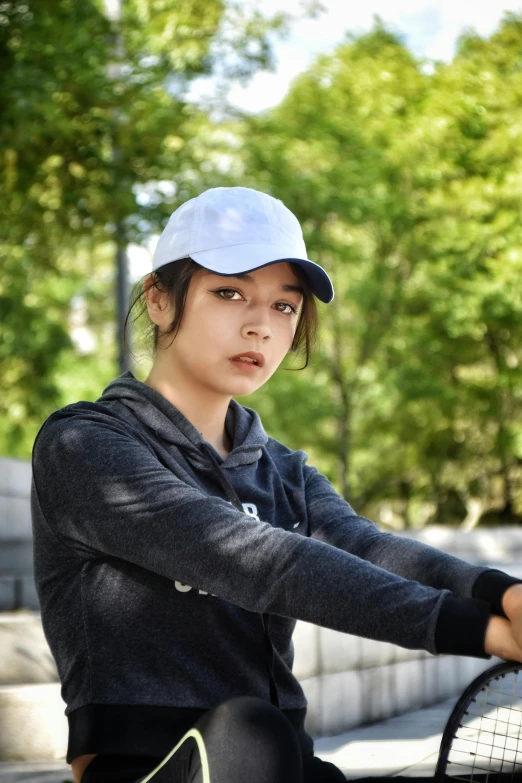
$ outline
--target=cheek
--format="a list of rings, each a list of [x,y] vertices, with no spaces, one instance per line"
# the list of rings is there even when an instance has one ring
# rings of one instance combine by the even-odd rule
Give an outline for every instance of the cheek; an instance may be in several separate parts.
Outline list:
[[[289,352],[291,348],[295,331],[291,325],[286,329],[281,329],[277,335],[274,331],[271,341],[268,341],[267,350],[269,347],[272,360],[277,367],[281,364]]]
[[[183,319],[179,334],[180,339],[183,344],[183,350],[186,355],[192,357],[196,355],[207,362],[214,363],[223,352],[223,344],[227,341],[225,336],[230,330],[230,324],[222,323],[222,319],[217,318],[209,311],[192,311],[186,321]]]
[[[297,322],[293,318],[288,327],[286,334],[286,343],[289,350],[293,342],[297,329]]]

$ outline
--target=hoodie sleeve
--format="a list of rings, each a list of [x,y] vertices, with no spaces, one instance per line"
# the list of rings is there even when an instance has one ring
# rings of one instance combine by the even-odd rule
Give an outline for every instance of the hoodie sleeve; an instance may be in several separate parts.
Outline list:
[[[453,645],[462,634],[468,635],[480,620],[480,601],[490,602],[491,613],[505,616],[502,607],[502,597],[507,588],[522,581],[497,569],[473,565],[461,559],[421,542],[380,530],[374,522],[357,515],[349,503],[342,498],[325,475],[313,466],[304,466],[306,486],[305,490],[309,522],[312,537],[355,555],[398,575],[443,590],[451,591],[444,601],[439,614],[436,632],[437,648],[439,652],[452,652]],[[475,627],[475,637],[479,643],[481,634]],[[480,643],[475,649],[480,650]]]
[[[250,611],[287,616],[355,635],[391,642],[404,647],[438,653],[435,636],[438,614],[450,595],[449,591],[423,585],[322,540],[294,534],[242,513],[225,500],[185,484],[160,462],[145,441],[132,435],[122,422],[101,414],[89,416],[50,417],[38,433],[33,449],[34,502],[38,504],[48,526],[77,556],[97,558],[102,554],[128,561],[164,577],[191,585]],[[477,636],[484,633],[490,610],[489,602],[475,599],[476,616],[469,641],[460,636],[454,654],[477,655]]]

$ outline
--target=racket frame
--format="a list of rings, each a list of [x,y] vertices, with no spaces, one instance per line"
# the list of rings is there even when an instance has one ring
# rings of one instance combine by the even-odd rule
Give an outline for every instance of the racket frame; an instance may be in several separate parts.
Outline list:
[[[467,709],[473,700],[480,692],[487,683],[513,672],[517,673],[522,670],[522,662],[510,661],[502,661],[502,662],[486,669],[477,676],[464,691],[454,706],[446,724],[442,737],[439,751],[439,755],[434,776],[435,783],[444,783],[446,776],[447,763],[453,740],[456,736],[457,731],[461,726],[461,721]]]

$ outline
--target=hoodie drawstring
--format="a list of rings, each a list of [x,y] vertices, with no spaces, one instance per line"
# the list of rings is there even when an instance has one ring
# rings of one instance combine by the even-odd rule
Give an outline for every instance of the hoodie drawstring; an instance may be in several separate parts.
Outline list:
[[[269,675],[270,691],[270,701],[274,706],[279,707],[279,701],[277,687],[274,672],[274,650],[269,631],[269,615],[263,612],[261,616],[263,627],[266,657],[266,663]],[[240,511],[244,514],[244,509],[238,496],[233,487],[224,473],[211,450],[210,444],[205,443],[200,443],[200,448],[205,450],[208,456],[216,469],[217,476],[230,502]]]

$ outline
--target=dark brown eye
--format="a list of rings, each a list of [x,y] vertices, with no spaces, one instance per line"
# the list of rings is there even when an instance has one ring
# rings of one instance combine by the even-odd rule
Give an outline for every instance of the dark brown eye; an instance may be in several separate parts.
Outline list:
[[[294,306],[288,303],[287,303],[282,302],[277,304],[282,304],[286,307],[290,307],[291,309],[291,313],[282,313],[285,314],[289,314],[287,315],[293,314],[297,314],[298,312],[297,308]]]
[[[224,288],[226,289],[220,289],[216,291],[212,292],[219,296],[221,294],[225,292],[240,293],[234,289],[228,288]],[[219,297],[227,299],[229,297]]]

